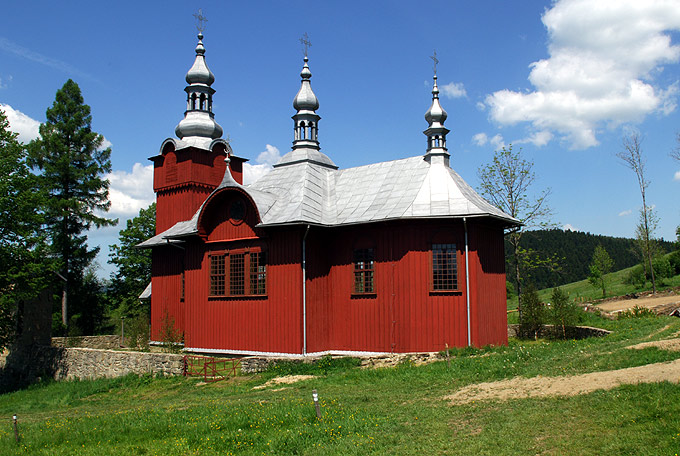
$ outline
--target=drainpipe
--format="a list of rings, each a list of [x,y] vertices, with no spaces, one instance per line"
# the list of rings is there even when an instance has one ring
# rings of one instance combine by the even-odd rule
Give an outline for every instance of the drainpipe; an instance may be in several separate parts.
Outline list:
[[[306,239],[309,231],[310,225],[307,225],[302,241],[302,293],[303,315],[303,347],[302,354],[305,355],[307,354],[307,350],[306,311]]]
[[[466,290],[467,317],[467,340],[468,346],[472,346],[471,335],[471,328],[470,305],[470,299],[469,276],[469,269],[468,246],[468,237],[467,222],[465,217],[463,217],[464,228],[465,242],[465,268]]]

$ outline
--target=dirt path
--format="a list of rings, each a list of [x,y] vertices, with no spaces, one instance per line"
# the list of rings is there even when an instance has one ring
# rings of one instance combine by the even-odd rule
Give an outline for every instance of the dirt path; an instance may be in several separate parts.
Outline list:
[[[676,295],[669,295],[671,296],[653,297],[643,297],[635,299],[617,300],[600,303],[595,307],[607,312],[617,312],[630,309],[635,306],[649,308],[653,308],[664,305],[673,304],[678,304],[680,307],[680,296]]]
[[[501,381],[481,383],[467,386],[450,395],[445,397],[452,405],[469,403],[486,400],[504,400],[520,398],[562,396],[570,396],[589,393],[601,389],[611,389],[623,384],[648,383],[666,381],[680,383],[680,360],[675,360],[670,362],[658,363],[623,369],[570,376],[558,377],[515,378]],[[660,341],[677,346],[680,350],[680,342],[670,341]],[[630,348],[645,348],[639,345]]]

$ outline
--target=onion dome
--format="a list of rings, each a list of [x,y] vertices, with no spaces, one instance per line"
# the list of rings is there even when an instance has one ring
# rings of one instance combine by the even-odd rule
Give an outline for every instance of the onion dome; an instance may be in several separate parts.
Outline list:
[[[308,65],[308,57],[304,56],[304,65],[300,75],[302,79],[300,88],[293,102],[293,106],[298,112],[303,111],[314,111],[319,108],[319,102],[312,90],[310,80],[312,75]]]
[[[434,123],[441,124],[447,119],[447,113],[442,107],[439,101],[439,90],[437,84],[437,76],[435,75],[433,76],[434,82],[432,93],[433,97],[432,104],[429,110],[425,113],[425,118],[431,127]]]
[[[184,118],[180,121],[175,130],[176,135],[181,139],[188,137],[200,137],[213,139],[220,138],[223,133],[223,129],[214,119],[214,115],[212,111],[213,95],[215,91],[211,86],[215,79],[214,75],[209,69],[205,61],[205,48],[202,41],[204,35],[199,32],[196,50],[196,57],[194,63],[188,72],[185,79],[189,85],[185,89],[187,96],[187,107]]]
[[[432,103],[428,111],[426,112],[425,117],[429,125],[427,129],[423,132],[427,137],[427,151],[424,158],[431,163],[442,163],[448,166],[449,162],[449,154],[446,147],[446,136],[450,131],[443,126],[444,122],[447,118],[447,113],[442,107],[439,101],[439,90],[437,84],[437,77],[436,72],[433,78],[434,82],[432,92]]]

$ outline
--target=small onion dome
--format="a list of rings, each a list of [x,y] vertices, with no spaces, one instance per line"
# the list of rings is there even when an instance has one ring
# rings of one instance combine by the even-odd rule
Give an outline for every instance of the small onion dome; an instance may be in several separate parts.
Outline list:
[[[426,121],[431,125],[434,123],[443,123],[447,118],[447,114],[440,104],[439,99],[439,90],[437,84],[437,77],[435,74],[434,78],[434,84],[432,92],[433,98],[432,104],[429,110],[426,112],[425,117]]]
[[[293,102],[293,107],[298,111],[314,111],[319,108],[319,103],[317,98],[313,92],[311,86],[310,79],[312,75],[307,63],[309,58],[305,55],[304,60],[304,65],[300,75],[302,79],[301,87],[296,96]]]
[[[194,63],[186,75],[186,80],[188,84],[205,84],[209,86],[216,80],[214,76],[207,66],[204,55],[205,53],[205,48],[202,42],[203,34],[199,32],[198,37],[199,41],[196,47],[196,58]]]
[[[197,111],[189,111],[185,114],[185,118],[180,121],[175,130],[176,135],[181,139],[194,136],[211,138],[214,139],[221,137],[223,133],[223,129],[208,113]]]

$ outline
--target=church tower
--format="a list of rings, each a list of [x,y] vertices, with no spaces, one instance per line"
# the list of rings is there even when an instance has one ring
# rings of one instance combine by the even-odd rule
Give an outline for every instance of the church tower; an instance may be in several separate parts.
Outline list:
[[[437,81],[436,66],[438,62],[436,51],[432,57],[434,64],[434,70],[432,96],[432,102],[431,106],[424,116],[429,125],[427,129],[423,132],[427,137],[427,149],[424,158],[432,164],[438,163],[442,163],[449,167],[450,155],[446,147],[446,135],[451,131],[444,127],[444,123],[447,118],[447,113],[442,107],[439,100],[439,91]]]
[[[243,183],[243,163],[247,160],[234,156],[228,142],[221,138],[224,129],[215,121],[212,110],[214,90],[211,86],[216,79],[205,62],[205,48],[203,44],[203,34],[199,31],[194,63],[186,75],[186,109],[184,116],[175,129],[176,138],[168,138],[162,144],[160,154],[149,159],[154,163],[154,188],[157,198],[157,217],[156,232],[161,233],[178,222],[190,219],[210,193],[220,184],[225,172],[225,158],[230,155],[230,170],[236,182]]]

